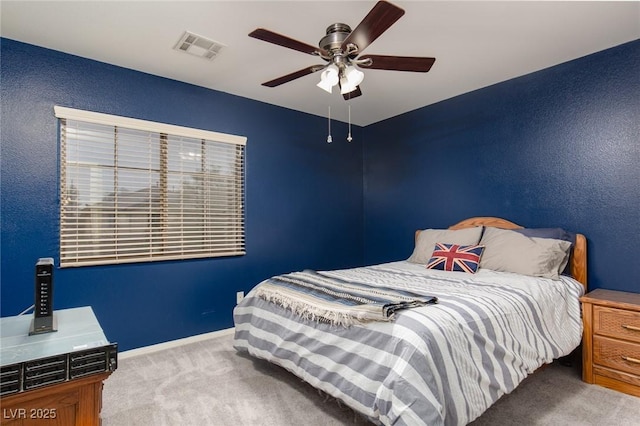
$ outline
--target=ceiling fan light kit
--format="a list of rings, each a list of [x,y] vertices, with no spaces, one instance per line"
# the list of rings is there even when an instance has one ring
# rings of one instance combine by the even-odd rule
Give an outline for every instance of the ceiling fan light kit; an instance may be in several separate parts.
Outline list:
[[[352,32],[350,25],[342,23],[335,23],[326,28],[326,34],[320,41],[317,47],[298,41],[263,28],[259,28],[250,33],[248,36],[322,58],[327,64],[313,65],[262,84],[268,87],[275,87],[312,73],[322,71],[318,87],[332,94],[332,87],[338,84],[344,99],[349,100],[362,95],[360,85],[364,78],[364,73],[355,67],[397,71],[428,72],[435,61],[435,58],[370,55],[358,58],[361,52],[405,14],[404,10],[384,0],[377,3]]]

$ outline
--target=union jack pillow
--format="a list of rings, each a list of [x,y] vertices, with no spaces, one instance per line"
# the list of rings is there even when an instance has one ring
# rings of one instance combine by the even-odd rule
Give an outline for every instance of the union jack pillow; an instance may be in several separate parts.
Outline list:
[[[474,273],[477,271],[483,251],[485,246],[481,245],[463,245],[436,243],[433,253],[426,266],[427,269],[432,269],[448,271],[459,271],[469,273]]]

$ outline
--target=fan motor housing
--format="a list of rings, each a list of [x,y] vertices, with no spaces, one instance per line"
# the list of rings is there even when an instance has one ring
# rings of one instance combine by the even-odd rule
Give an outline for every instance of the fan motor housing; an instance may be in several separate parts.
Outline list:
[[[319,47],[329,52],[340,50],[343,42],[348,36],[352,31],[350,27],[346,24],[342,23],[335,23],[326,28],[326,36],[321,39],[319,43]]]

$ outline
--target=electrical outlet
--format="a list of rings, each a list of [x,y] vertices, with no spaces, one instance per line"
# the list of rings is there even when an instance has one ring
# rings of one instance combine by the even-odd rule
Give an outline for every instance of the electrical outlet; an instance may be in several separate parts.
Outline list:
[[[238,305],[243,299],[245,295],[244,292],[244,291],[238,291],[236,295],[236,301]]]

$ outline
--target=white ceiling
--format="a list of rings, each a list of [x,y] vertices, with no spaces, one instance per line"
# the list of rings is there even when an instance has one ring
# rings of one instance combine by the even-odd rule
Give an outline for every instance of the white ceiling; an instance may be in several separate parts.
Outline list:
[[[0,34],[4,37],[77,55],[325,117],[330,105],[332,118],[347,121],[347,104],[336,91],[331,95],[316,87],[319,72],[274,88],[262,87],[261,83],[323,61],[316,57],[251,38],[246,35],[259,26],[315,46],[331,23],[342,22],[355,28],[376,1],[126,1],[0,1]],[[436,57],[436,61],[429,74],[365,69],[361,97],[350,100],[354,124],[367,125],[433,103],[640,38],[640,1],[613,2],[609,1],[568,2],[550,1],[391,1],[406,11],[405,15],[364,51],[369,54]],[[208,61],[173,49],[185,30],[217,41],[227,46],[215,60]]]

